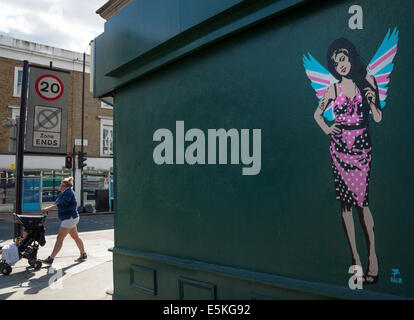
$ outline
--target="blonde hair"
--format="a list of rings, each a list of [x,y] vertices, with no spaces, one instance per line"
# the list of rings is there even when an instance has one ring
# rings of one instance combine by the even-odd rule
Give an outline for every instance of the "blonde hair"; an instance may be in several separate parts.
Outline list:
[[[66,187],[72,188],[73,186],[73,177],[69,176],[71,177],[65,178],[63,179],[62,182]]]

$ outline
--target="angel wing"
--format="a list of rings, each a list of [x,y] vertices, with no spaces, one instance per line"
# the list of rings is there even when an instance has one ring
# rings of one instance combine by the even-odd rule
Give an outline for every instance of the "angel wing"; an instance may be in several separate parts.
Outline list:
[[[399,31],[395,27],[392,33],[389,28],[388,31],[381,45],[367,67],[367,73],[375,77],[378,86],[380,101],[381,108],[384,108],[386,104],[385,102],[387,95],[388,85],[390,80],[389,77],[392,71],[394,66],[392,62],[397,52],[398,38]]]
[[[303,60],[305,71],[311,83],[312,88],[316,91],[316,95],[319,100],[320,101],[328,88],[331,84],[338,82],[338,80],[331,75],[310,53],[307,53],[308,56],[304,55]],[[323,114],[326,119],[332,122],[335,118],[333,110],[333,101],[326,108],[324,114]]]

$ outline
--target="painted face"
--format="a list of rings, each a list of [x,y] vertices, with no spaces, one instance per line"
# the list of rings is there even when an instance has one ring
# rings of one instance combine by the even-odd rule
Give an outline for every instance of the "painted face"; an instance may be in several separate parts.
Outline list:
[[[340,52],[336,54],[335,53],[333,57],[335,68],[339,75],[344,76],[348,75],[350,71],[351,67],[351,62],[350,64],[349,58],[345,53],[340,51]]]

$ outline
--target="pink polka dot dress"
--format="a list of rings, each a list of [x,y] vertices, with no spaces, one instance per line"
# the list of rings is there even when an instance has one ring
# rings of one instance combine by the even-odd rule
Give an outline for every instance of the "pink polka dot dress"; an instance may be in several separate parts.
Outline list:
[[[335,115],[335,123],[339,124],[340,134],[331,134],[330,152],[333,164],[332,165],[336,197],[343,205],[361,207],[368,206],[369,186],[371,163],[371,141],[367,126],[368,122],[368,116],[367,107],[363,105],[363,99],[359,92],[351,99],[345,96],[342,90],[340,83],[337,83],[338,94],[335,100],[333,111]]]

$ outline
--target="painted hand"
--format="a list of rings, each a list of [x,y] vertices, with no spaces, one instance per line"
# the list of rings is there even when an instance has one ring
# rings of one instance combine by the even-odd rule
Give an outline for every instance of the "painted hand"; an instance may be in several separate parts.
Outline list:
[[[375,92],[370,88],[368,87],[364,89],[365,93],[365,95],[366,97],[369,102],[370,103],[375,104],[376,99],[375,96]]]
[[[325,133],[328,135],[333,134],[337,134],[341,132],[341,129],[337,128],[338,124],[336,123],[334,124],[330,127],[329,127]]]

